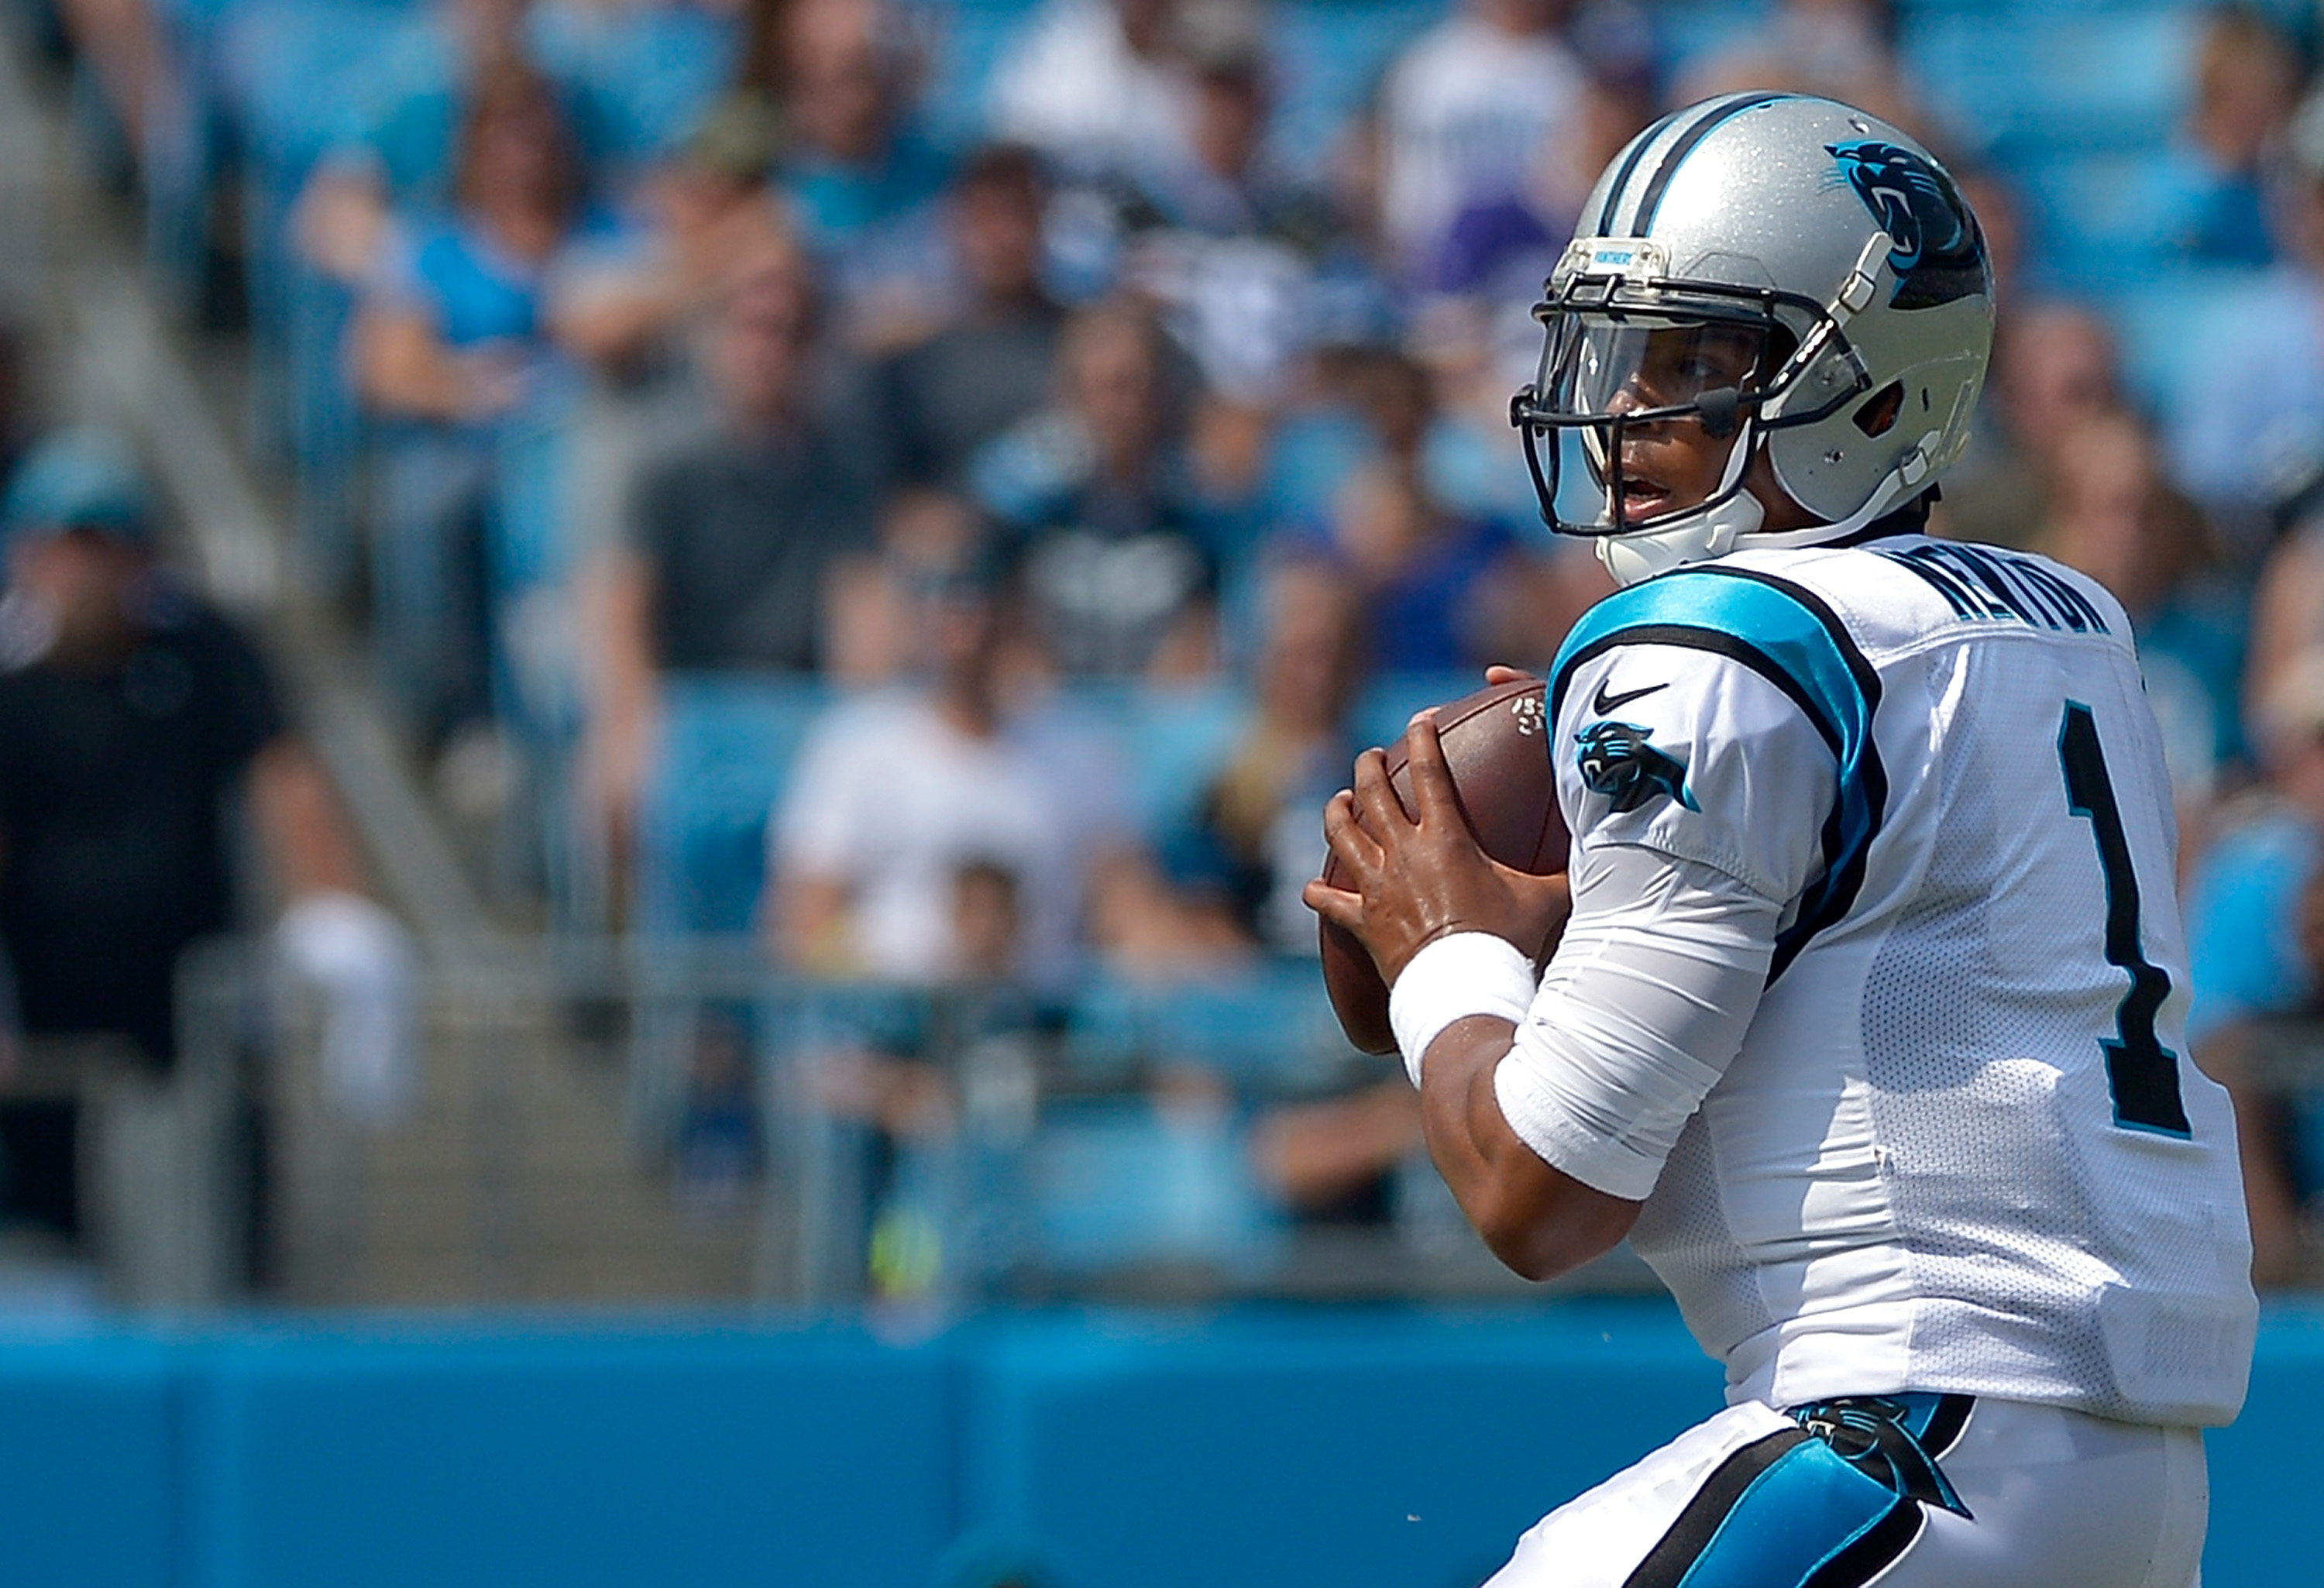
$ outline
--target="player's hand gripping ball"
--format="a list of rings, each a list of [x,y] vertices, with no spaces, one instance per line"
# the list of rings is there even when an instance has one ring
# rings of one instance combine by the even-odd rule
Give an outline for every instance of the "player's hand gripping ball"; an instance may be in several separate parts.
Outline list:
[[[1566,869],[1570,838],[1555,799],[1543,683],[1535,678],[1502,682],[1434,709],[1439,735],[1462,816],[1485,854],[1510,868],[1542,877]],[[1329,919],[1318,919],[1324,983],[1340,1022],[1351,1043],[1366,1053],[1387,1054],[1397,1050],[1388,1018],[1388,990],[1370,952],[1353,934]],[[1417,811],[1411,787],[1407,738],[1399,738],[1387,756],[1391,785],[1408,816]],[[1335,856],[1327,857],[1321,880],[1333,887],[1350,887]]]

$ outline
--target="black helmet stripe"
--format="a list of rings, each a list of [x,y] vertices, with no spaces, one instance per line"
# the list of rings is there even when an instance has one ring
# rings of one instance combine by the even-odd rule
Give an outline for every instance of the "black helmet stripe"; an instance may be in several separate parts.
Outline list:
[[[1717,103],[1670,143],[1642,195],[1626,235],[1637,237],[1647,236],[1661,201],[1682,164],[1710,134],[1737,115],[1771,102],[1794,97],[1792,94],[1773,91],[1731,96]],[[1626,168],[1624,180],[1631,174]],[[1615,184],[1618,192],[1623,183]]]
[[[1594,235],[1610,235],[1613,218],[1626,188],[1646,152],[1676,118],[1674,113],[1661,119],[1655,126],[1634,140],[1613,181],[1609,185],[1606,197],[1598,219]]]

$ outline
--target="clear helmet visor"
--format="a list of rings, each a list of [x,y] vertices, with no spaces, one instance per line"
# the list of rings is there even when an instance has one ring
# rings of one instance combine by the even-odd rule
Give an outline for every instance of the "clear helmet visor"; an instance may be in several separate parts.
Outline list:
[[[1752,399],[1765,388],[1768,325],[1729,319],[1566,312],[1549,317],[1542,361],[1521,423],[1536,483],[1555,504],[1554,523],[1572,533],[1624,533],[1669,521],[1738,487],[1754,428],[1747,420]]]

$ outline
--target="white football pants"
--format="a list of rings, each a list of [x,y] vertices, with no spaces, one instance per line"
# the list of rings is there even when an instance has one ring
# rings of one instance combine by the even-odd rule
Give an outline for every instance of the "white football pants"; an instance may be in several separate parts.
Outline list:
[[[1856,1588],[1877,1581],[1882,1588],[2197,1588],[2209,1499],[2200,1430],[2116,1423],[2060,1408],[1969,1396],[1905,1395],[1842,1399],[1783,1413],[1755,1402],[1730,1408],[1547,1516],[1522,1537],[1511,1559],[1485,1588]]]

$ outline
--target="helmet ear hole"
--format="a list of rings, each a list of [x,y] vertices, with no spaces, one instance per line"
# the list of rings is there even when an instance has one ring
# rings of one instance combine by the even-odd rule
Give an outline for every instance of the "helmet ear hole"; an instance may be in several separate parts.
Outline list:
[[[1858,406],[1852,416],[1853,424],[1868,438],[1877,438],[1885,434],[1893,427],[1903,408],[1904,392],[1900,382],[1892,382]]]

